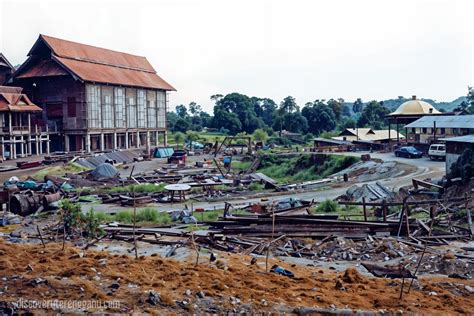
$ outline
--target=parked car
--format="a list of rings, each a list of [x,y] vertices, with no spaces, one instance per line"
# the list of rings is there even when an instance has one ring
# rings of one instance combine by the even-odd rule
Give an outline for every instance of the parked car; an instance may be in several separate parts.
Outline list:
[[[168,163],[185,163],[186,161],[187,154],[185,150],[175,150],[173,154],[169,157],[168,158]]]
[[[446,148],[445,144],[432,144],[429,149],[428,154],[431,160],[442,159],[444,160],[446,157]]]
[[[399,157],[412,158],[421,158],[423,155],[423,153],[414,147],[410,146],[406,146],[402,147],[398,148],[400,149],[395,150],[395,156]]]

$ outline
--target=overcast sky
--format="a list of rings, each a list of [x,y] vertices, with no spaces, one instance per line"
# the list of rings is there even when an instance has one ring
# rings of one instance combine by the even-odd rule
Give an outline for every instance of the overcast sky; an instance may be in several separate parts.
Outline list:
[[[145,56],[163,78],[177,88],[178,92],[171,94],[171,105],[196,101],[208,111],[212,111],[211,94],[239,92],[252,96],[269,97],[279,102],[287,95],[293,95],[300,105],[316,99],[343,98],[351,102],[360,96],[364,101],[413,95],[447,102],[467,93],[467,86],[473,84],[474,1],[468,0],[385,0],[278,1],[274,0],[233,1],[217,0],[91,1],[38,1],[0,0],[0,50],[14,64],[22,63],[40,33],[83,43]]]

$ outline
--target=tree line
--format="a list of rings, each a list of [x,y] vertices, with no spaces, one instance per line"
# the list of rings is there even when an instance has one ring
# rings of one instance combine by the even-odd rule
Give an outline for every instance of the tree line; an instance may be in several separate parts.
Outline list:
[[[240,93],[231,93],[224,96],[220,94],[213,95],[209,98],[214,102],[213,115],[206,113],[198,103],[192,102],[187,106],[181,104],[176,107],[176,111],[167,113],[168,127],[171,131],[185,132],[190,131],[201,131],[204,127],[211,128],[227,134],[235,134],[243,132],[250,134],[257,130],[264,130],[270,135],[284,130],[295,133],[310,134],[318,136],[322,133],[348,128],[367,127],[378,129],[387,128],[386,117],[391,111],[385,106],[383,101],[377,101],[363,102],[360,98],[352,103],[347,103],[341,98],[327,100],[323,99],[317,99],[312,102],[308,102],[301,107],[292,96],[287,96],[278,104],[273,100],[269,98],[250,97]],[[469,88],[466,100],[456,109],[466,114],[474,112],[474,94],[473,89]]]

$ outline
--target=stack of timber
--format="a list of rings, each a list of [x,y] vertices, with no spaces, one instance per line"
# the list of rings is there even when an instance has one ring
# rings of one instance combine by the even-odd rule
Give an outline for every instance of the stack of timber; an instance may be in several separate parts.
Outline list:
[[[221,218],[217,221],[207,223],[214,233],[229,235],[241,235],[251,237],[269,237],[283,235],[290,237],[319,238],[324,238],[328,236],[337,236],[354,239],[365,238],[369,235],[385,236],[396,235],[398,231],[400,223],[396,221],[379,222],[375,221],[356,221],[342,220],[338,219],[337,215],[299,215],[285,216],[275,215],[274,220],[270,214],[265,215],[251,216],[237,216]],[[416,222],[410,223],[410,227],[418,226]],[[405,224],[402,224],[402,231],[406,230]]]

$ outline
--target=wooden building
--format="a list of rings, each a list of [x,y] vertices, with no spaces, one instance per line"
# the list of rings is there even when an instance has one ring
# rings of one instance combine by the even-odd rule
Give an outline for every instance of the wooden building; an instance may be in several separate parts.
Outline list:
[[[42,108],[42,114],[34,124],[41,127],[48,126],[52,150],[77,151],[84,151],[88,152],[146,147],[150,148],[151,144],[158,145],[160,138],[166,146],[166,111],[168,99],[167,92],[176,90],[158,75],[146,58],[42,35],[40,35],[28,54],[28,58],[12,76],[8,84],[22,87],[33,102]]]
[[[464,150],[469,149],[474,150],[474,134],[460,136],[454,137],[450,137],[442,139],[441,140],[446,143],[446,174],[448,175],[450,174],[452,165],[457,162],[458,158],[463,154]]]
[[[435,116],[425,116],[411,123],[406,125],[408,143],[415,145],[422,148],[428,148],[430,144],[437,143],[441,139],[474,134],[474,115],[437,115]]]
[[[13,73],[14,72],[14,68],[11,64],[1,52],[0,55],[0,85],[3,85],[10,77]]]
[[[403,139],[405,135],[399,134],[398,136],[396,130],[376,130],[369,128],[345,128],[338,136],[332,137],[332,139],[352,142],[357,141],[362,141],[378,143],[388,143],[399,138]]]
[[[24,157],[28,155],[36,154],[49,153],[49,139],[47,129],[43,129],[32,123],[33,119],[37,114],[42,112],[41,108],[31,102],[29,98],[23,93],[21,87],[0,86],[0,153],[2,160],[9,159],[15,159],[18,157]]]

